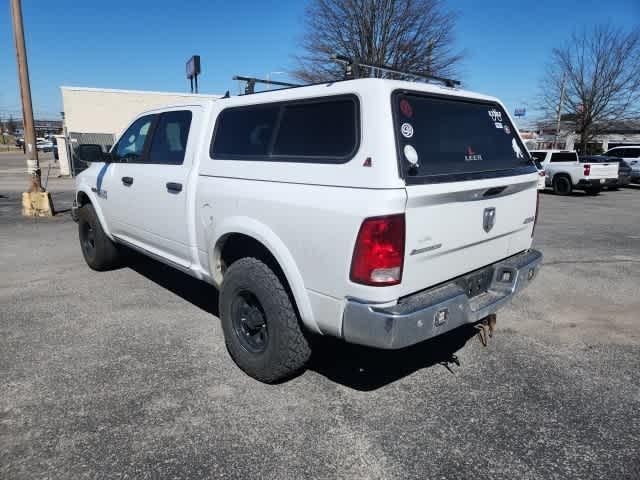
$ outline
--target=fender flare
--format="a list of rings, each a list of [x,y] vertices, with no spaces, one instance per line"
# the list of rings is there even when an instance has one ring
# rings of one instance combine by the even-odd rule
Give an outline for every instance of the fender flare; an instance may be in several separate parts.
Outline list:
[[[311,330],[317,333],[322,333],[314,318],[310,301],[305,287],[303,278],[291,253],[280,238],[266,225],[249,217],[239,216],[225,219],[213,229],[209,242],[208,253],[209,266],[215,285],[219,288],[221,284],[221,275],[217,268],[217,263],[220,256],[221,240],[228,234],[242,234],[252,238],[259,242],[271,253],[278,263],[284,274],[291,290],[303,323]]]
[[[76,190],[74,199],[77,203],[79,208],[78,196],[81,193],[88,197],[90,202],[92,205],[100,223],[103,230],[108,237],[112,240],[114,240],[110,230],[106,221],[100,205],[97,198],[96,194],[89,188],[83,185]]]

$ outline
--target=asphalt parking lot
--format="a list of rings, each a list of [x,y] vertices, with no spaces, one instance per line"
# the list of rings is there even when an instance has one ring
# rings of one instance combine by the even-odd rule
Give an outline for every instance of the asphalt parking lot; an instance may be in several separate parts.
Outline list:
[[[134,256],[129,267],[106,273],[94,273],[83,262],[70,212],[72,182],[52,176],[48,183],[57,209],[64,211],[52,219],[22,219],[18,200],[26,182],[21,175],[22,160],[16,155],[0,154],[0,426],[0,479],[67,478],[238,478],[639,479],[640,471],[640,186],[605,192],[596,197],[543,195],[535,242],[546,258],[537,282],[498,315],[498,331],[486,348],[466,329],[401,352],[382,352],[322,340],[308,371],[287,383],[268,387],[246,376],[233,364],[224,348],[214,289],[150,260]]]

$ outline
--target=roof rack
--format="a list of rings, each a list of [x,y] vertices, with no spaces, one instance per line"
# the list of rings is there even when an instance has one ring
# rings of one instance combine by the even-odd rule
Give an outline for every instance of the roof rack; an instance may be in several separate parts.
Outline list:
[[[360,67],[364,67],[373,70],[378,70],[384,72],[392,73],[416,79],[420,79],[428,81],[435,81],[443,83],[445,86],[453,88],[461,85],[460,81],[432,75],[429,74],[403,71],[384,65],[362,63],[358,58],[354,59],[341,55],[335,54],[331,56],[331,60],[341,63],[346,64],[345,75],[346,78],[360,78]]]
[[[244,94],[246,95],[255,93],[255,84],[261,84],[272,85],[290,88],[293,87],[299,87],[303,85],[274,81],[261,79],[253,77],[238,76],[237,75],[233,76],[233,80],[243,81],[246,82],[245,90]]]

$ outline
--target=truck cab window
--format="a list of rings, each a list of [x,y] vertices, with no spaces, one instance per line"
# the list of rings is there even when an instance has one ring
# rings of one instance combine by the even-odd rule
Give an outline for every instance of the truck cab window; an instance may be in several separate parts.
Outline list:
[[[149,152],[148,163],[158,164],[179,165],[183,164],[192,116],[191,111],[185,110],[183,111],[174,111],[163,113],[160,117],[154,131]]]
[[[145,142],[150,128],[156,115],[149,115],[140,118],[133,123],[122,136],[114,149],[114,160],[120,162],[135,163],[140,161],[144,151]]]

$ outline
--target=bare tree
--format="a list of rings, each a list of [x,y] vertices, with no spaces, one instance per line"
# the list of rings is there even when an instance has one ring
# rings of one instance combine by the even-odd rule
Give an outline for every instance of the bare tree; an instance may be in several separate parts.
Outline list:
[[[298,67],[292,75],[305,82],[318,82],[338,79],[343,76],[344,67],[328,59],[335,53],[359,60],[364,63],[389,65],[395,69],[451,77],[457,73],[456,69],[463,57],[463,53],[455,49],[453,32],[456,15],[445,8],[442,0],[313,0],[307,8],[305,20],[306,30],[301,43],[303,54],[297,57]],[[370,72],[362,70],[362,75],[383,77],[390,76],[380,71]]]
[[[541,83],[541,107],[549,115],[563,115],[569,118],[575,118],[576,132],[580,137],[579,142],[581,152],[587,153],[587,144],[597,135],[611,126],[611,122],[627,120],[640,117],[640,29],[636,28],[629,32],[625,32],[607,25],[573,34],[569,42],[562,47],[554,49],[546,74]]]

